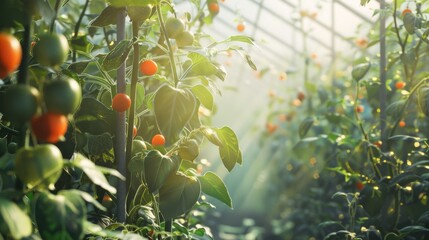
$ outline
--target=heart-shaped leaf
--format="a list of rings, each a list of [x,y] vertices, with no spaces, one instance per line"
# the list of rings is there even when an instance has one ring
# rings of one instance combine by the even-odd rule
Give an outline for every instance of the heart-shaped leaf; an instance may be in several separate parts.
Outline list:
[[[43,192],[36,198],[35,209],[35,218],[39,231],[39,232],[43,239],[82,239],[84,234],[84,222],[86,218],[86,210],[85,203],[79,195],[74,192],[65,191],[61,191],[57,196],[47,192]]]
[[[217,199],[225,204],[231,208],[232,208],[232,201],[227,188],[221,178],[219,177],[214,173],[209,171],[203,176],[198,177],[198,180],[199,178],[201,184],[202,192]]]
[[[166,220],[174,218],[183,214],[190,210],[194,205],[197,201],[200,195],[201,191],[201,187],[199,182],[197,178],[185,176],[181,174],[179,175],[171,175],[160,189],[159,193],[160,203],[160,210],[163,216]]]
[[[120,12],[123,11],[121,8],[114,7],[112,6],[108,6],[101,12],[99,16],[92,20],[89,24],[90,26],[95,27],[103,27],[107,26],[111,24],[115,24],[116,22],[117,17]]]
[[[167,156],[163,155],[157,150],[153,150],[148,152],[144,160],[144,173],[145,181],[147,185],[150,192],[154,193],[158,191],[164,183],[170,174],[172,174],[175,170],[177,171],[178,166],[177,161],[175,161],[171,158]]]
[[[157,125],[160,131],[166,139],[167,145],[171,144],[178,140],[180,134],[185,126],[192,117],[197,104],[195,97],[188,89],[185,90],[174,88],[168,85],[163,85],[157,90],[154,100],[154,109]]]

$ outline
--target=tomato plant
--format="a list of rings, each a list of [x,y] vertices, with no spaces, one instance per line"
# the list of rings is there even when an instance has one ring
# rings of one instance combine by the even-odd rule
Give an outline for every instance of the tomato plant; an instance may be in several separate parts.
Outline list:
[[[21,46],[18,40],[13,36],[9,34],[5,33],[0,33],[0,78],[4,78],[11,73],[17,69],[21,62],[22,55],[22,51]]]
[[[190,238],[196,236],[210,238],[212,234],[198,223],[202,220],[193,217],[195,210],[207,203],[203,193],[211,196],[232,209],[232,201],[224,183],[220,177],[197,164],[204,138],[219,152],[219,160],[229,172],[243,161],[237,137],[231,128],[209,126],[209,115],[199,115],[198,110],[204,108],[211,112],[215,107],[214,96],[221,91],[218,82],[226,80],[226,71],[217,58],[227,51],[237,51],[251,68],[257,69],[242,44],[255,44],[250,37],[237,36],[220,40],[202,34],[202,30],[213,21],[219,10],[219,5],[210,4],[208,16],[206,2],[196,1],[190,4],[199,10],[194,13],[184,11],[168,1],[132,1],[102,0],[66,1],[6,1],[1,5],[1,29],[12,29],[22,53],[22,58],[15,52],[0,51],[1,84],[0,89],[0,111],[2,115],[0,131],[0,221],[12,211],[16,217],[0,222],[0,238],[12,239],[33,238],[67,238],[71,239],[96,238]],[[131,228],[125,233],[113,227],[119,224]],[[108,220],[103,228],[91,223]],[[9,55],[4,62],[3,54]],[[15,194],[7,194],[12,189]]]

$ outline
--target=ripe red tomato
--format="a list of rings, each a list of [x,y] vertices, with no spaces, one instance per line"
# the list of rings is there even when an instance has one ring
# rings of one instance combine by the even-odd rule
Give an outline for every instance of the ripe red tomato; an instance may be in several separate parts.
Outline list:
[[[358,105],[356,108],[356,112],[360,113],[364,112],[364,107],[362,105]]]
[[[164,136],[161,134],[157,134],[155,135],[154,135],[151,142],[153,146],[159,146],[164,145],[166,141]]]
[[[48,112],[44,114],[36,117],[32,119],[31,124],[32,131],[38,140],[42,142],[55,143],[59,141],[61,137],[63,137],[67,130],[68,123],[67,119],[64,115],[56,113]]]
[[[154,75],[158,71],[158,67],[155,61],[148,59],[149,60],[142,61],[140,64],[140,69],[143,75],[150,76]]]
[[[406,122],[402,120],[399,122],[399,127],[403,128],[404,127],[406,126]]]
[[[357,191],[358,190],[360,191],[363,190],[365,186],[361,181],[357,181],[356,184]]]
[[[112,109],[118,112],[123,112],[129,109],[131,105],[131,100],[129,96],[127,94],[123,93],[117,93],[112,100]]]
[[[403,89],[405,87],[406,83],[402,81],[399,81],[395,83],[395,88],[398,89]]]
[[[22,49],[20,44],[18,40],[12,35],[5,33],[0,33],[0,78],[4,78],[12,72],[16,70],[19,66],[21,62],[22,54]]]

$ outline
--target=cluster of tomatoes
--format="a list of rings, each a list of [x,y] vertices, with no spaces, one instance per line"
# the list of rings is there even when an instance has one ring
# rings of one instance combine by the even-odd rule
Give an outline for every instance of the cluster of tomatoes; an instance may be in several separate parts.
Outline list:
[[[54,143],[58,142],[67,130],[67,115],[72,114],[76,111],[80,104],[82,95],[81,87],[77,81],[68,77],[60,76],[54,79],[47,79],[37,88],[29,85],[21,84],[12,85],[8,86],[2,96],[2,100],[0,106],[0,111],[5,119],[15,123],[22,124],[27,122],[31,122],[31,129],[36,138],[41,142]],[[38,41],[33,48],[33,56],[40,65],[47,67],[55,67],[63,63],[66,59],[69,51],[69,47],[67,39],[62,34],[54,34],[48,33],[40,36]],[[18,40],[14,36],[7,34],[1,34],[1,44],[7,49],[2,53],[0,61],[1,77],[5,77],[17,69],[21,60],[22,50]],[[14,56],[12,61],[3,54],[6,53],[10,56]]]
[[[34,86],[27,84],[13,84],[5,86],[1,95],[0,108],[3,121],[8,121],[16,126],[29,124],[32,134],[40,144],[33,147],[25,146],[17,151],[14,160],[15,172],[18,178],[29,187],[52,187],[60,175],[63,164],[62,155],[59,149],[50,143],[57,143],[67,131],[68,123],[68,115],[73,114],[79,107],[82,97],[82,91],[78,81],[68,77],[59,75],[54,78],[46,78],[40,85]],[[42,66],[48,68],[55,68],[66,61],[69,51],[69,47],[67,39],[62,34],[48,33],[39,36],[39,40],[34,44],[32,53],[35,60]],[[0,33],[0,78],[4,78],[16,71],[21,64],[23,51],[19,42],[13,35],[6,33]]]
[[[167,34],[170,39],[175,39],[176,43],[178,47],[184,47],[192,45],[194,41],[194,37],[193,33],[187,30],[185,30],[185,25],[183,21],[181,19],[173,17],[169,17],[165,22],[165,27]]]

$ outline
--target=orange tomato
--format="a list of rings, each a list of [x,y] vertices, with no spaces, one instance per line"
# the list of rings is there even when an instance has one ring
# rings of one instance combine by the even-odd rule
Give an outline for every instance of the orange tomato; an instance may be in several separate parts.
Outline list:
[[[0,33],[0,78],[4,78],[16,70],[19,66],[21,62],[22,54],[22,49],[20,44],[18,40],[12,35],[5,33]]]
[[[156,62],[152,60],[148,59],[149,60],[142,61],[140,64],[140,69],[143,75],[150,76],[151,76],[157,73],[158,69],[158,66]]]
[[[155,135],[154,135],[151,142],[153,146],[160,146],[164,145],[166,141],[164,136],[161,134],[157,134]]]
[[[402,81],[399,81],[395,83],[395,88],[398,89],[403,89],[405,87],[406,83]]]
[[[244,23],[241,22],[237,24],[236,29],[240,32],[244,32],[245,28],[245,27]]]

